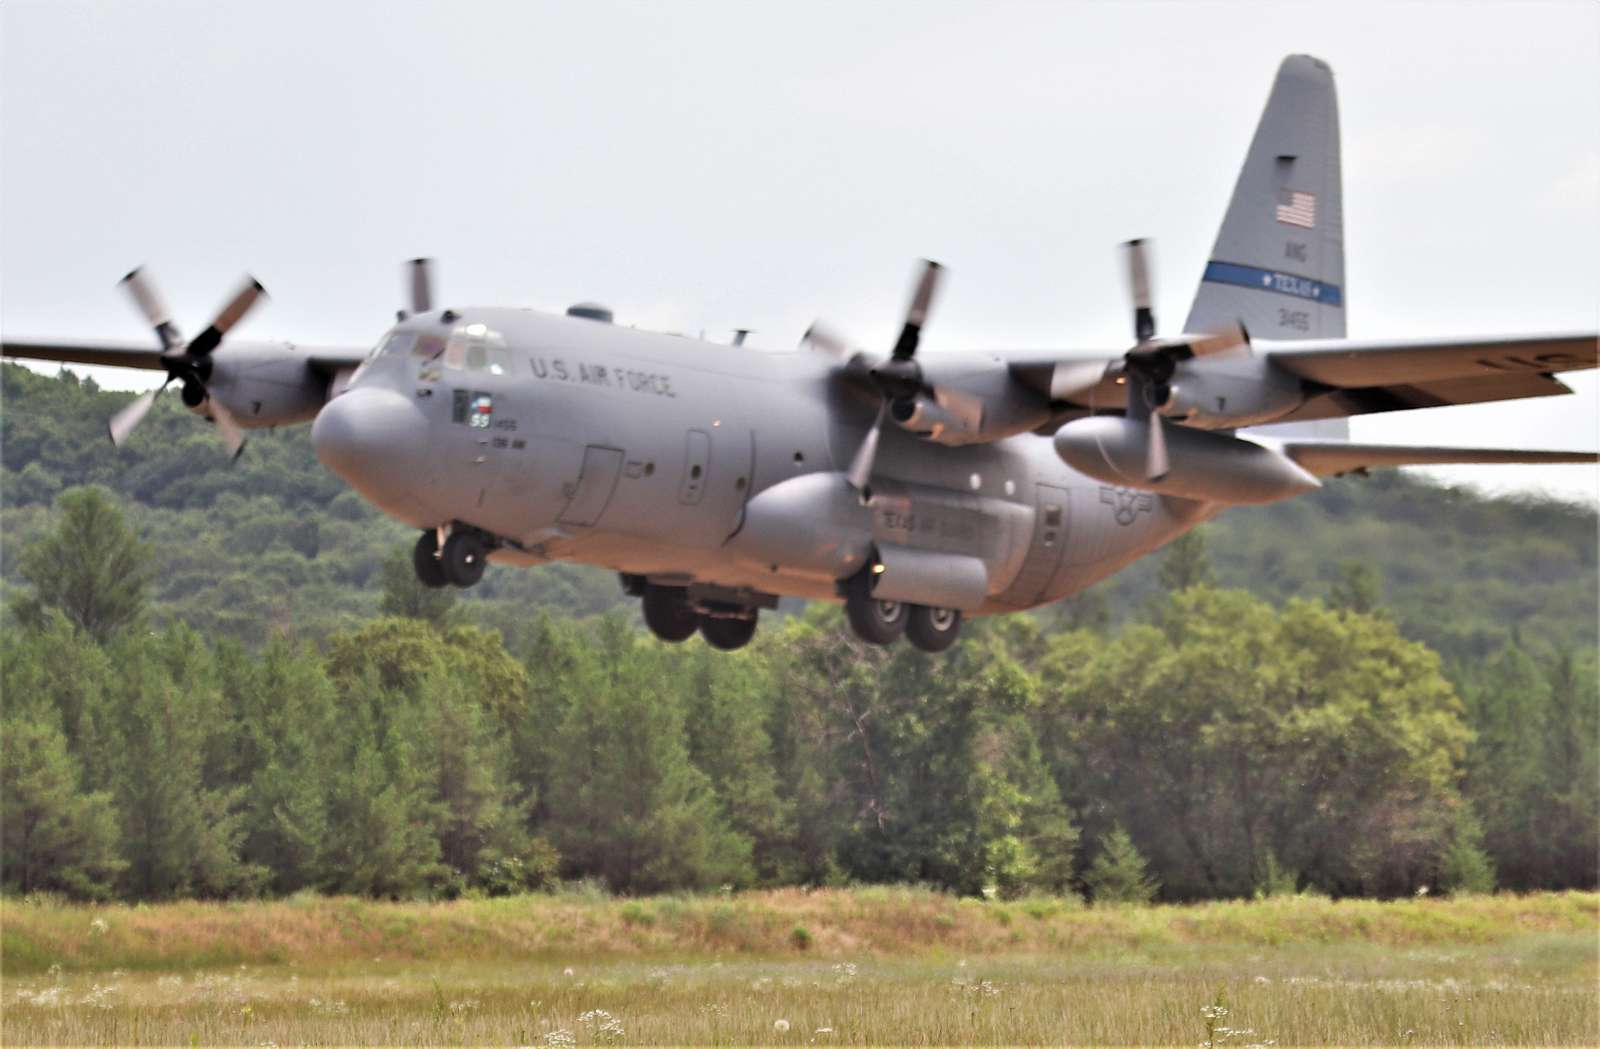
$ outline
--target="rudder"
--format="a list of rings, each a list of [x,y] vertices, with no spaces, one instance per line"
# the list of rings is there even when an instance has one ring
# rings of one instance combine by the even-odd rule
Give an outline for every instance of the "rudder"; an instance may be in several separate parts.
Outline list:
[[[1267,339],[1342,338],[1346,333],[1339,121],[1333,75],[1327,63],[1307,55],[1291,55],[1282,62],[1249,150],[1184,329],[1189,333],[1215,332],[1234,322],[1242,322],[1252,337]]]

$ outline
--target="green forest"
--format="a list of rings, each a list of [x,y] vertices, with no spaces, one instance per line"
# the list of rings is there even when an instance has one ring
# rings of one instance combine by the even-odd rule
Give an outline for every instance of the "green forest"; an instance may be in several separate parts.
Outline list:
[[[130,395],[5,364],[0,391],[0,558],[6,627],[0,645],[0,874],[6,891],[136,900],[251,897],[314,891],[412,899],[511,894],[580,879],[623,894],[763,886],[911,882],[967,894],[1075,893],[1094,900],[1191,900],[1310,892],[1339,896],[1589,887],[1600,879],[1600,688],[1597,666],[1595,510],[1539,499],[1491,499],[1392,473],[1343,481],[1294,502],[1231,513],[1101,586],[1037,614],[980,620],[946,656],[860,645],[832,606],[787,607],[739,654],[658,643],[640,628],[613,575],[577,566],[492,570],[473,592],[422,591],[409,574],[409,532],[372,511],[315,462],[303,429],[256,435],[234,465],[204,424],[166,402],[121,451],[104,440],[104,422]]]

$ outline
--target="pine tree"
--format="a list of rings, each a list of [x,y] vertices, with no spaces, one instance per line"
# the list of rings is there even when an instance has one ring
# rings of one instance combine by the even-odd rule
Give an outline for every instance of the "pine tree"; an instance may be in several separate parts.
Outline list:
[[[149,548],[134,535],[112,493],[99,486],[70,489],[59,496],[55,505],[58,522],[55,531],[31,543],[22,553],[17,570],[34,589],[32,596],[23,600],[18,610],[24,621],[38,623],[47,609],[59,608],[76,627],[103,643],[141,613],[149,578]]]
[[[127,865],[118,855],[116,819],[109,793],[83,791],[81,768],[68,752],[65,737],[37,707],[33,717],[8,715],[0,724],[0,875],[8,892],[58,891],[80,899],[101,899],[112,893],[116,877]]]
[[[1493,863],[1482,848],[1483,829],[1468,803],[1464,802],[1457,807],[1451,831],[1451,839],[1443,857],[1439,879],[1440,887],[1447,892],[1458,894],[1489,893],[1494,891],[1496,882]]]
[[[554,735],[548,806],[551,834],[569,873],[602,877],[614,891],[628,893],[707,888],[726,883],[749,881],[750,840],[729,827],[707,777],[689,761],[682,712],[670,693],[657,690],[661,663],[620,617],[608,616],[599,624],[596,648],[578,670],[577,696]]]
[[[457,602],[456,592],[450,587],[428,587],[420,582],[413,567],[412,545],[406,544],[393,549],[384,561],[381,572],[382,589],[381,614],[421,620],[440,630],[446,625]]]
[[[1095,903],[1144,903],[1154,898],[1159,889],[1159,883],[1146,874],[1146,862],[1135,847],[1130,836],[1120,825],[1115,825],[1102,843],[1102,850],[1085,873],[1084,880]]]
[[[1174,593],[1197,586],[1214,585],[1215,574],[1207,548],[1207,541],[1203,529],[1197,528],[1184,533],[1167,545],[1158,572],[1158,580],[1164,590]]]

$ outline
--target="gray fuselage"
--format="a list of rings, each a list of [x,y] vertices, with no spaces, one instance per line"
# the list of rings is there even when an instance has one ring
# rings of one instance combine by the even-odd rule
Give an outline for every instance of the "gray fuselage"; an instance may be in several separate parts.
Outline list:
[[[709,586],[749,599],[772,595],[838,600],[837,584],[877,545],[981,561],[987,578],[976,614],[1011,611],[1057,600],[1111,574],[1211,515],[1214,506],[1105,484],[1073,471],[1057,457],[1048,438],[1029,434],[963,447],[939,446],[890,425],[884,432],[868,500],[842,488],[841,472],[871,422],[875,406],[821,354],[767,352],[624,328],[597,320],[505,308],[413,317],[397,325],[319,417],[314,434],[322,458],[385,513],[421,529],[467,524],[502,540],[491,560],[525,564],[572,559],[665,584]]]

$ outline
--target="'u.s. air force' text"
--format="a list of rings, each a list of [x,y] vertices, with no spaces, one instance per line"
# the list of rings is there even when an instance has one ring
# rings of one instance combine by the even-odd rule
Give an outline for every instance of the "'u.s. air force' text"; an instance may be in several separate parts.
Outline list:
[[[530,361],[535,378],[551,381],[569,382],[602,387],[620,389],[666,397],[676,397],[676,392],[672,389],[671,376],[665,374],[584,362],[569,362],[565,359],[534,356]]]

